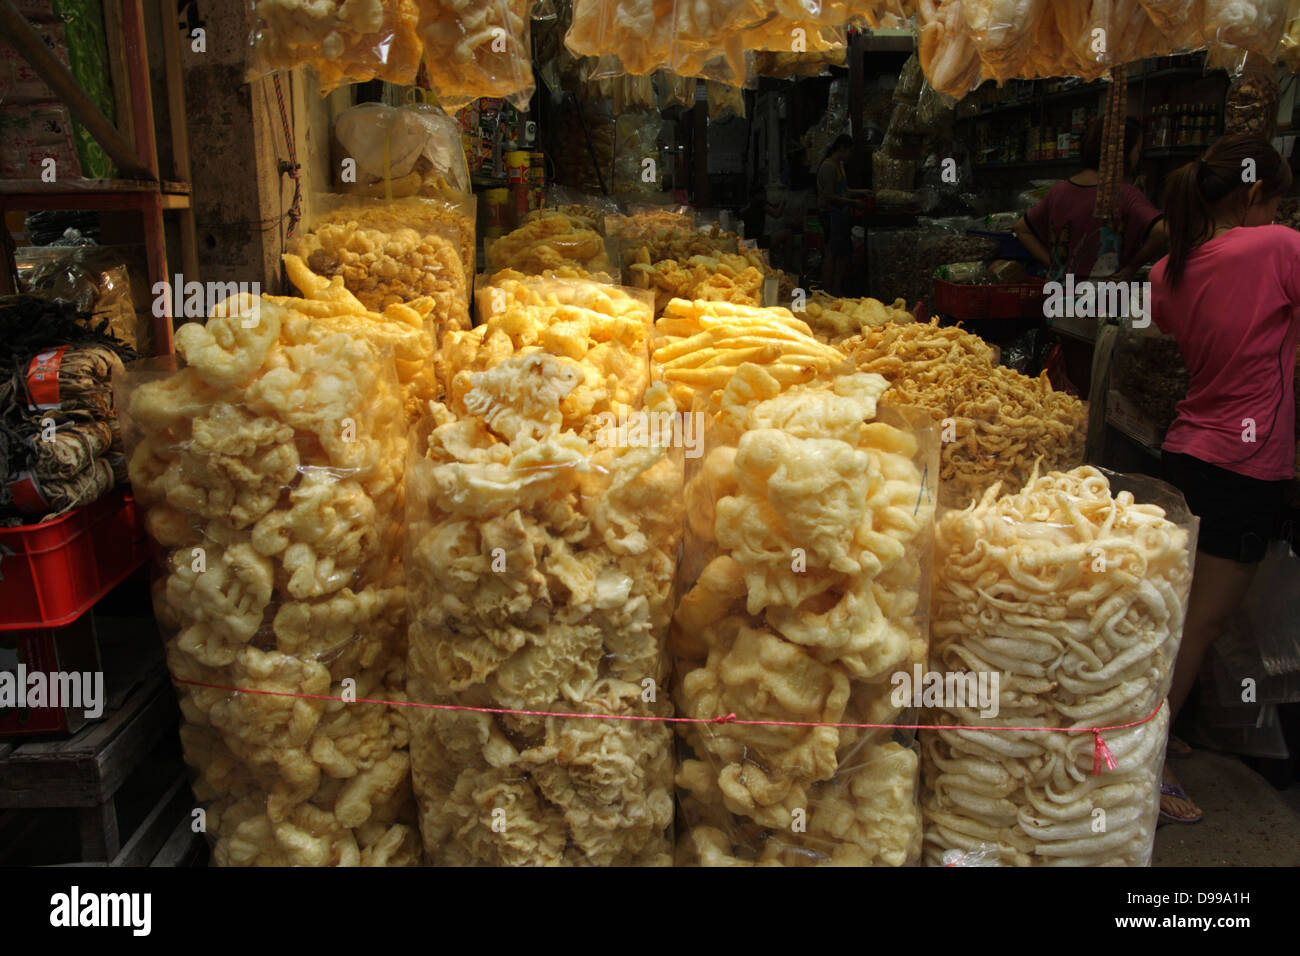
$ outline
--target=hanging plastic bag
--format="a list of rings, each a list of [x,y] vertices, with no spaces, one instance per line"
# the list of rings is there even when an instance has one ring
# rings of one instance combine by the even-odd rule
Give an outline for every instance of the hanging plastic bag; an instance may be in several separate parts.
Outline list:
[[[392,107],[377,103],[364,103],[343,111],[334,121],[334,133],[343,152],[336,176],[341,191],[364,191],[372,195],[392,195],[395,199],[406,195],[472,191],[458,122],[439,108],[425,104]],[[345,174],[343,162],[348,159],[356,165]]]
[[[395,0],[391,2],[340,0],[251,0],[254,27],[250,41],[253,49],[253,65],[248,78],[255,79],[278,70],[310,65],[317,70],[322,95],[343,84],[379,79],[398,85],[413,84],[421,57],[421,42],[416,30],[417,12],[415,0]]]
[[[572,23],[565,37],[565,46],[575,55],[602,58],[616,54],[621,58],[621,68],[636,75],[649,74],[668,65],[671,58],[674,38],[672,10],[676,4],[669,4],[668,12],[645,0],[574,0]],[[612,67],[608,63],[597,67],[597,76],[612,75]]]
[[[743,91],[740,87],[708,80],[705,85],[709,116],[710,121],[719,122],[735,117],[743,118],[747,115]]]
[[[660,111],[676,107],[690,109],[694,107],[697,81],[694,77],[683,77],[670,70],[660,70],[655,75],[655,84],[658,94]]]
[[[1246,610],[1266,672],[1275,676],[1300,672],[1300,559],[1286,541],[1275,541],[1269,548],[1257,572],[1246,601]]]
[[[416,0],[419,10],[419,33],[425,49],[425,65],[430,81],[442,104],[449,109],[457,109],[479,97],[496,97],[507,99],[520,110],[526,110],[534,89],[530,47],[530,22],[528,18],[528,0]]]

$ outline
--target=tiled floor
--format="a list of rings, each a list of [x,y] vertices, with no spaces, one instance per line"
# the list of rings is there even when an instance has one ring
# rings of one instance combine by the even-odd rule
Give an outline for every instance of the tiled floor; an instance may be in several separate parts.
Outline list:
[[[1203,821],[1193,825],[1166,824],[1160,827],[1156,836],[1153,866],[1300,866],[1300,786],[1282,793],[1236,758],[1197,749],[1190,757],[1174,761],[1173,769],[1191,797],[1205,813]]]

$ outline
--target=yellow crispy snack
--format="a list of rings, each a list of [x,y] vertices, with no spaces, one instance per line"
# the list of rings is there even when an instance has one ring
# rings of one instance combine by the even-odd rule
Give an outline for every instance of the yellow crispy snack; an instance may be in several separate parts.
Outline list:
[[[1086,412],[1080,400],[1052,389],[1045,374],[1034,380],[1006,367],[992,365],[992,350],[979,338],[956,327],[940,327],[934,319],[930,323],[894,324],[867,330],[841,344],[857,368],[883,375],[892,382],[886,400],[898,406],[913,406],[926,410],[943,428],[940,495],[944,502],[961,508],[975,500],[995,481],[1017,489],[1028,479],[1037,459],[1045,469],[1069,468],[1082,461],[1086,431]]]
[[[570,268],[584,270],[585,274],[611,272],[611,265],[605,250],[604,238],[582,220],[572,218],[561,213],[545,212],[491,243],[486,251],[488,271],[509,269],[528,274],[540,274],[547,270]]]
[[[686,830],[678,862],[711,865],[903,864],[914,861],[920,849],[919,815],[915,803],[915,756],[873,731],[801,724],[889,722],[898,711],[890,699],[889,675],[925,658],[925,636],[917,616],[922,550],[928,538],[930,506],[921,509],[922,478],[912,435],[874,419],[886,382],[878,375],[859,373],[787,388],[760,365],[745,364],[722,393],[713,446],[687,485],[687,569],[700,568],[674,614],[670,643],[676,667],[675,702],[685,715],[707,718],[733,713],[744,720],[775,721],[777,725],[695,724],[678,727],[689,751],[676,772]]]
[[[713,394],[727,387],[739,367],[746,364],[764,366],[771,377],[785,386],[808,381],[840,365],[845,358],[839,350],[815,340],[808,326],[784,308],[759,308],[725,302],[671,299],[656,324],[656,346],[652,354],[656,375],[672,387],[674,398],[680,407],[691,407],[693,393],[697,388]]]
[[[938,725],[1082,727],[1122,725],[1148,718],[1167,693],[1191,585],[1190,534],[1157,505],[1137,503],[1127,489],[1114,494],[1105,475],[1088,466],[1067,472],[1036,475],[1018,493],[999,496],[996,484],[968,509],[946,513],[937,525],[932,617],[932,660],[936,669],[998,676],[1000,708],[992,719],[973,703],[947,702],[935,721]],[[1169,713],[1166,706],[1150,724],[1104,734],[1118,767],[1094,776],[1094,742],[1090,734],[935,729],[923,732],[923,801],[926,862],[939,865],[944,852],[991,845],[1004,863],[1016,865],[1148,865],[1156,821],[1156,798]]]
[[[165,575],[154,590],[155,609],[165,631],[168,665],[174,678],[272,695],[180,684],[185,757],[197,770],[195,793],[206,805],[215,861],[224,865],[409,865],[417,862],[404,716],[390,707],[325,701],[339,696],[401,698],[405,682],[406,597],[396,556],[400,548],[406,420],[402,389],[413,408],[431,397],[429,301],[390,306],[383,315],[367,312],[337,277],[326,281],[289,256],[289,274],[309,297],[240,298],[217,307],[207,324],[182,326],[177,349],[190,364],[165,378],[134,385],[127,403],[131,474],[150,530],[167,549]]]
[[[421,55],[421,44],[416,32],[417,14],[415,0],[398,0],[392,4],[376,0],[256,0],[252,7],[256,21],[254,51],[257,67],[266,72],[309,64],[318,70],[322,93],[345,83],[363,82],[377,78],[402,86],[414,82]]]
[[[848,299],[831,297],[820,290],[815,290],[802,313],[820,340],[838,344],[868,328],[878,327],[890,322],[905,324],[916,321],[914,315],[908,311],[904,300],[900,298],[888,305],[873,298]]]
[[[477,354],[463,351],[452,403],[434,405],[424,454],[407,477],[411,540],[405,563],[412,599],[409,694],[420,701],[532,710],[648,716],[666,714],[664,647],[681,526],[682,464],[658,438],[615,444],[587,437],[604,410],[642,404],[649,415],[671,417],[675,409],[664,385],[646,387],[644,356],[650,316],[649,304],[610,286],[499,277],[500,286],[479,291],[482,297],[500,294]],[[412,716],[412,765],[425,845],[432,862],[447,865],[666,865],[672,861],[666,829],[671,821],[671,733],[663,723],[419,711]],[[641,353],[640,392],[626,392],[635,377],[591,379],[592,370],[634,346]]]

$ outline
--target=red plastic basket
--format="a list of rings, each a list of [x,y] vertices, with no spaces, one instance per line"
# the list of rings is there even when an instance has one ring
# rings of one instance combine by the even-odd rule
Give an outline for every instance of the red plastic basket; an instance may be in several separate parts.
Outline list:
[[[70,624],[147,559],[148,551],[144,530],[137,516],[134,500],[123,489],[116,489],[90,505],[41,524],[0,529],[0,631],[36,628],[56,628]]]
[[[1042,311],[1044,281],[1040,279],[1027,279],[1023,282],[993,285],[966,285],[933,278],[936,311],[958,319],[1012,318],[1028,318],[1041,317]]]

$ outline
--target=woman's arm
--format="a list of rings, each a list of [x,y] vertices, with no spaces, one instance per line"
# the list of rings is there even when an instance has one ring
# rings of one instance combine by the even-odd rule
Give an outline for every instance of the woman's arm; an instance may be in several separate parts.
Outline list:
[[[1051,268],[1051,258],[1048,250],[1037,237],[1027,223],[1026,219],[1022,216],[1017,222],[1014,228],[1015,235],[1035,259],[1045,266]]]
[[[1158,258],[1167,251],[1168,237],[1165,221],[1162,217],[1153,224],[1146,239],[1136,252],[1132,260],[1124,266],[1116,273],[1114,278],[1119,281],[1129,281],[1142,265],[1154,259]]]

